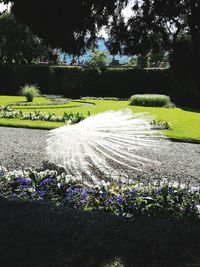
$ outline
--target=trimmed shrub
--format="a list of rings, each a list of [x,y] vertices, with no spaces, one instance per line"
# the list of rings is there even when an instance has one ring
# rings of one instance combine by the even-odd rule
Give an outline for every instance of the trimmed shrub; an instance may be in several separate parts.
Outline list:
[[[53,66],[51,67],[52,71],[52,73],[54,84],[53,94],[60,94],[66,96],[66,97],[79,98],[80,88],[81,73],[82,71],[80,67],[77,66],[73,67]],[[48,91],[44,93],[49,93]]]
[[[40,95],[40,93],[39,88],[35,85],[27,85],[29,84],[25,85],[26,86],[22,87],[20,93],[21,95],[26,97],[27,101],[28,102],[32,102],[35,96],[36,97]]]
[[[121,98],[129,98],[133,94],[142,94],[146,93],[153,94],[164,94],[169,95],[170,85],[170,75],[169,70],[163,69],[141,69],[119,68],[109,68],[104,72],[102,74],[102,87],[105,93],[98,96],[113,96]]]
[[[165,95],[149,94],[142,94],[144,95],[136,94],[138,95],[133,95],[130,100],[131,100],[131,105],[141,106],[158,107],[166,107],[170,105],[171,101],[170,102],[170,97]]]
[[[13,85],[12,77],[13,71],[13,66],[11,65],[4,64],[0,64],[0,90],[1,94],[10,95],[14,95],[18,92],[19,88],[20,87],[14,88]]]
[[[200,107],[200,91],[197,87],[194,81],[191,77],[180,76],[178,75],[174,75],[174,79],[172,81],[172,88],[173,88],[170,93],[171,98],[173,102],[174,102],[178,105],[185,107],[195,107],[199,109]]]

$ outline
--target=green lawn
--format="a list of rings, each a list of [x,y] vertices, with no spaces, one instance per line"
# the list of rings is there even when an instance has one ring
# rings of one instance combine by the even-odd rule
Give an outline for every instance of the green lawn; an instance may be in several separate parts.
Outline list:
[[[63,105],[47,106],[27,106],[13,107],[16,109],[23,109],[23,113],[29,113],[35,110],[40,110],[45,113],[54,113],[57,115],[61,115],[65,112],[72,112],[76,113],[78,112],[87,115],[88,111],[92,114],[97,114],[97,113],[109,110],[117,110],[127,108],[133,109],[133,112],[146,112],[158,119],[166,121],[170,123],[172,127],[172,130],[165,131],[166,135],[171,138],[186,140],[200,141],[200,110],[185,110],[180,108],[176,108],[172,109],[166,108],[136,107],[130,106],[128,101],[121,101],[99,100],[92,100],[90,101],[96,105],[89,106],[77,101],[73,101],[69,103]],[[23,127],[43,128],[50,129],[62,126],[65,123],[58,123],[38,121],[28,121],[16,119],[0,119],[0,125]],[[0,96],[0,105],[5,105],[10,102],[25,101],[25,98],[23,97]],[[50,101],[42,97],[34,98],[34,102],[50,102]]]
[[[27,102],[25,97],[21,96],[0,96],[0,105],[3,105],[4,106],[8,104],[9,103],[25,102],[25,103]],[[34,98],[33,102],[36,103],[41,102],[39,103],[48,102],[46,103],[50,102],[50,100],[43,97],[36,97],[38,98]]]

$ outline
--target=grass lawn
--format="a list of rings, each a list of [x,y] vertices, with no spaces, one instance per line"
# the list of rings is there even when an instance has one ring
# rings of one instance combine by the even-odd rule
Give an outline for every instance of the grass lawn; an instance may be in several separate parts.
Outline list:
[[[57,115],[61,115],[65,112],[81,113],[87,116],[88,111],[92,114],[96,114],[104,111],[111,110],[117,110],[127,108],[133,109],[133,112],[146,112],[153,116],[158,120],[163,120],[168,122],[172,125],[172,130],[165,131],[165,133],[168,137],[176,139],[196,141],[200,141],[200,110],[188,110],[180,108],[168,109],[170,108],[154,108],[148,107],[130,106],[128,101],[121,101],[99,100],[92,100],[90,101],[96,105],[87,105],[86,102],[84,103],[77,101],[73,101],[69,103],[60,105],[34,106],[15,106],[14,109],[22,109],[24,113],[29,113],[35,110],[39,111],[40,110],[44,113],[54,113]],[[16,119],[0,119],[0,125],[9,126],[50,129],[62,126],[65,123],[58,123],[38,121],[28,121]],[[24,97],[16,96],[0,96],[0,105],[5,105],[11,102],[25,101]],[[34,102],[50,102],[50,100],[40,97],[34,99]]]

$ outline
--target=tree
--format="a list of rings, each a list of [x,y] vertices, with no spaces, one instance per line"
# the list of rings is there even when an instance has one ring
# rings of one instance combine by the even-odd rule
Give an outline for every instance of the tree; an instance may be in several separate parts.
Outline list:
[[[158,67],[156,68],[163,67],[168,67],[169,65],[169,53],[168,53],[163,50],[160,51],[156,53],[152,53],[152,50],[148,55],[148,67]]]
[[[42,56],[47,56],[47,49],[39,38],[31,32],[29,28],[21,24],[17,23],[13,15],[9,13],[5,13],[0,16],[0,63],[31,63],[32,61],[36,61]]]
[[[111,24],[109,37],[110,35],[111,37],[108,44],[113,53],[120,50],[121,54],[140,54],[143,58],[150,52],[154,54],[159,53],[163,50],[168,51],[171,55],[178,54],[184,56],[184,52],[186,52],[186,40],[184,41],[185,45],[185,49],[183,51],[183,40],[180,46],[180,40],[182,40],[189,36],[190,42],[190,49],[187,44],[187,53],[190,53],[190,62],[193,62],[190,73],[195,81],[200,91],[200,77],[198,69],[196,67],[200,61],[200,0],[148,0],[144,1],[134,1],[132,5],[132,14],[126,23],[122,16],[115,16]]]
[[[34,33],[38,35],[41,38],[45,40],[46,44],[56,48],[62,48],[66,53],[70,54],[79,55],[85,52],[86,48],[89,48],[96,41],[97,34],[102,26],[110,24],[109,23],[110,16],[124,7],[125,0],[121,0],[118,5],[115,4],[119,1],[113,0],[78,0],[70,1],[62,0],[56,1],[42,0],[29,0],[31,1],[23,0],[0,0],[5,3],[12,2],[12,11],[18,21],[30,27]]]
[[[61,52],[59,49],[53,49],[49,48],[48,51],[48,53],[46,59],[50,64],[57,64],[57,65],[61,64],[61,60],[60,56]]]
[[[86,67],[97,69],[98,69],[102,70],[106,68],[108,61],[107,52],[103,51],[104,52],[101,52],[96,49],[95,48],[92,52],[90,62],[89,60],[86,64]]]
[[[57,1],[39,0],[0,0],[5,3],[13,2],[12,10],[18,20],[31,27],[34,33],[43,38],[46,42],[54,47],[62,48],[66,52],[70,54],[80,54],[84,52],[86,48],[91,46],[96,40],[97,34],[102,27],[106,25],[109,29],[109,37],[108,46],[111,54],[115,54],[119,53],[129,55],[140,54],[143,58],[151,51],[155,53],[161,50],[173,51],[180,36],[186,34],[191,36],[192,51],[193,49],[192,57],[197,66],[200,61],[200,0],[134,0],[77,0],[71,1],[61,0]],[[126,20],[124,19],[122,9],[129,4],[132,5],[132,15]],[[199,71],[193,67],[192,72],[193,77],[200,88],[200,79]]]
[[[112,59],[109,64],[109,67],[120,67],[121,66],[120,61],[113,56]]]
[[[179,37],[176,44],[171,54],[170,62],[171,64],[171,68],[177,72],[179,72],[176,74],[187,76],[187,75],[191,76],[192,74],[193,69],[197,67],[198,66],[194,66],[195,61],[194,60],[195,54],[192,45],[191,36],[187,35],[186,35]]]
[[[179,35],[189,31],[191,36],[194,48],[199,52],[200,32],[200,0],[147,0],[143,1],[139,0],[131,1],[133,0],[76,0],[72,1],[60,0],[56,2],[45,0],[42,1],[38,0],[0,0],[0,2],[8,3],[9,2],[13,3],[12,10],[18,20],[31,27],[32,30],[54,47],[62,48],[70,54],[78,54],[94,41],[100,28],[105,25],[110,28],[111,37],[110,38],[110,50],[128,54],[130,54],[136,51],[136,53],[145,54],[151,49],[158,50],[160,46],[173,47]],[[132,5],[132,14],[126,22],[123,17],[122,10],[128,3]]]

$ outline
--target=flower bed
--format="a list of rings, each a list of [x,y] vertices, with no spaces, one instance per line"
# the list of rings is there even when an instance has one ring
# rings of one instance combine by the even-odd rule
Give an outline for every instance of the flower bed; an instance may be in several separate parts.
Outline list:
[[[147,187],[136,184],[127,185],[112,183],[107,183],[103,181],[98,185],[91,188],[84,186],[81,180],[65,174],[58,175],[56,171],[32,172],[34,171],[16,171],[12,172],[2,169],[0,173],[0,195],[8,199],[33,200],[38,200],[60,205],[66,206],[87,211],[102,211],[130,218],[135,218],[141,216],[164,218],[174,218],[179,220],[186,219],[198,219],[200,214],[200,195],[199,188],[191,188],[179,187],[175,185],[168,185],[164,184],[159,187],[155,186],[151,186]]]
[[[62,116],[57,116],[53,113],[50,113],[46,114],[39,111],[34,111],[34,113],[30,113],[26,114],[23,113],[22,110],[15,111],[9,106],[0,106],[0,118],[8,118],[6,119],[13,118],[18,118],[22,120],[42,121],[61,122],[68,122],[71,124],[77,123],[85,119],[85,116],[79,113],[71,113],[73,112],[68,113],[64,112]],[[90,115],[89,112],[88,115]]]
[[[87,117],[82,114],[78,113],[71,113],[73,112],[68,113],[64,112],[62,116],[56,116],[54,113],[50,113],[46,114],[35,110],[32,114],[32,112],[25,114],[20,110],[14,111],[11,106],[7,105],[9,106],[0,106],[0,118],[8,118],[6,119],[18,118],[22,120],[42,121],[59,122],[68,122],[71,124],[77,123],[83,120]],[[159,130],[170,130],[171,128],[170,124],[167,122],[160,120],[153,120],[152,119],[151,124],[152,129]],[[88,110],[88,116],[90,116],[90,112]]]

